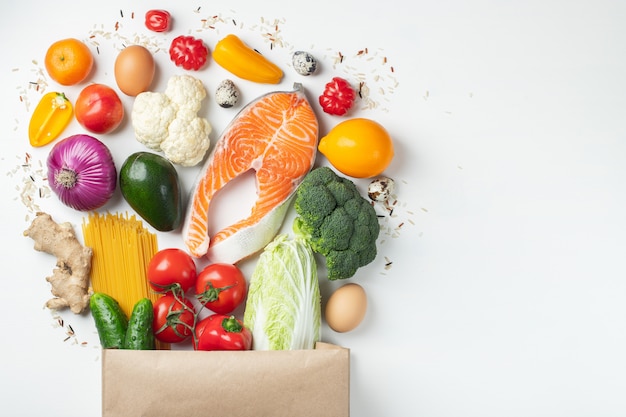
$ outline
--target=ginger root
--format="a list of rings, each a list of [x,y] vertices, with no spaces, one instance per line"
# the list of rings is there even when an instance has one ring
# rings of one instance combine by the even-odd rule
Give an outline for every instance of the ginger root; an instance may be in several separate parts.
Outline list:
[[[24,231],[24,236],[31,237],[35,243],[33,249],[56,256],[57,263],[52,275],[45,279],[51,284],[51,291],[54,298],[47,301],[46,306],[51,309],[60,309],[69,307],[73,313],[78,314],[85,310],[89,304],[89,279],[93,252],[91,248],[82,246],[78,240],[70,223],[56,223],[48,213],[38,212],[28,229]]]

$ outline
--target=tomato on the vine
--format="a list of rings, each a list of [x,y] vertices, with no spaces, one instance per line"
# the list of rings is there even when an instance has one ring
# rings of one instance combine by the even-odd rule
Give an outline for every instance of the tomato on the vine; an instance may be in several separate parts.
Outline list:
[[[152,257],[148,265],[147,274],[147,278],[150,285],[155,291],[161,293],[180,290],[183,294],[195,285],[197,274],[196,265],[192,257],[188,253],[181,249],[175,248],[167,248],[159,251]]]
[[[216,313],[228,314],[235,310],[243,301],[247,293],[247,282],[241,270],[235,265],[224,263],[213,263],[205,267],[197,276],[195,289],[197,298],[201,304]]]
[[[252,335],[249,329],[244,326],[242,321],[233,316],[222,314],[213,314],[199,321],[196,331],[197,350],[206,350],[210,351],[217,350],[250,350],[252,346]]]
[[[181,298],[169,293],[158,298],[153,307],[154,312],[153,331],[156,339],[165,343],[180,343],[186,340],[192,335],[194,330],[196,313],[193,305],[188,298]]]
[[[109,133],[116,129],[122,122],[124,115],[124,108],[121,100],[115,90],[106,85],[94,83],[85,87],[79,94],[75,104],[75,116],[80,125],[92,133],[103,134]]]

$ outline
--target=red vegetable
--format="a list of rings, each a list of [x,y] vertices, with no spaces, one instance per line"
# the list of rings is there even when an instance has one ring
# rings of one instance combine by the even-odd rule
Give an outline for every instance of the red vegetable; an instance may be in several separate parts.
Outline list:
[[[243,324],[240,320],[232,316],[221,314],[213,314],[201,320],[196,327],[197,350],[250,350],[252,345],[252,336],[250,331]]]
[[[153,327],[153,331],[157,340],[167,343],[179,343],[185,341],[193,334],[193,330],[195,323],[195,309],[188,299],[175,296],[170,292],[158,298],[153,307],[154,314]]]
[[[163,293],[170,291],[175,291],[181,296],[195,284],[197,275],[195,262],[191,256],[186,252],[177,248],[168,248],[159,251],[152,257],[148,265],[147,276],[149,284],[156,292]]]
[[[56,143],[47,157],[48,181],[52,190],[59,198],[62,203],[79,211],[87,211],[94,210],[104,205],[111,197],[116,187],[117,177],[117,171],[110,150],[99,140],[89,135],[77,134],[66,138]]]
[[[245,297],[247,289],[247,283],[243,274],[237,266],[231,264],[221,263],[213,263],[205,267],[199,274],[196,281],[196,296],[202,305],[216,313],[227,314],[235,310],[242,302]]]
[[[194,37],[181,35],[172,40],[169,52],[171,60],[178,66],[188,70],[199,70],[206,63],[209,51],[207,47],[202,40]]]
[[[169,12],[165,10],[157,9],[153,9],[147,11],[145,15],[145,26],[150,30],[156,32],[165,32],[170,29],[171,21],[171,16]]]
[[[100,134],[105,134],[114,131],[122,122],[124,115],[124,110],[123,105],[116,91],[107,85],[94,83],[85,87],[79,94],[75,104],[75,115],[77,120],[84,128],[93,133]]]
[[[347,113],[353,105],[355,98],[355,91],[345,79],[338,77],[334,77],[331,81],[325,85],[325,89],[323,93],[319,98],[319,102],[322,107],[323,111],[329,114],[341,116]]]

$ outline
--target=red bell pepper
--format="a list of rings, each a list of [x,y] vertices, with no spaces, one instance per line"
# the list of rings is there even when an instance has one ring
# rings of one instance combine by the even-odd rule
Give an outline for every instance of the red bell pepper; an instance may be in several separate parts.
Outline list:
[[[250,350],[252,346],[252,334],[243,324],[240,320],[231,315],[221,314],[213,314],[198,322],[195,329],[196,335],[196,350]]]

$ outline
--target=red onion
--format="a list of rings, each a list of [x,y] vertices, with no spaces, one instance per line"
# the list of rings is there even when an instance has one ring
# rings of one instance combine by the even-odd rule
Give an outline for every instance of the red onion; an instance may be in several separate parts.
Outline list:
[[[116,188],[117,178],[116,168],[111,154],[107,146],[97,139],[89,135],[77,134],[66,138],[55,144],[50,153],[47,160],[48,174],[48,181],[51,187],[62,203],[79,211],[88,211],[96,209],[104,205],[111,197]]]

